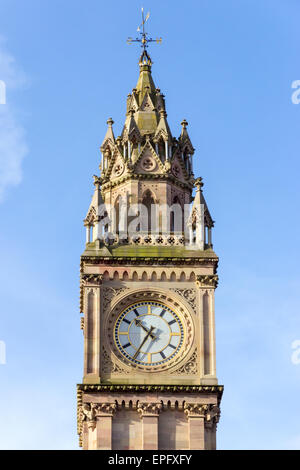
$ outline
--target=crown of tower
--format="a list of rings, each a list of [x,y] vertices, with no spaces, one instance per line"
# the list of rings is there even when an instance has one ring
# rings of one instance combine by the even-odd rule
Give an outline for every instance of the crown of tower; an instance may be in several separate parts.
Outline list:
[[[101,149],[103,157],[101,168],[102,172],[102,182],[118,180],[121,176],[120,172],[113,172],[115,162],[121,159],[124,165],[124,170],[133,175],[146,172],[148,176],[160,174],[170,175],[174,178],[179,180],[184,184],[193,185],[193,178],[192,157],[194,150],[186,128],[188,123],[183,119],[181,136],[177,139],[173,136],[167,120],[165,97],[155,85],[151,72],[153,62],[145,47],[139,59],[139,76],[136,86],[127,97],[125,122],[120,136],[115,140],[112,126],[113,122],[111,118],[107,121],[108,127]],[[146,162],[142,161],[147,152],[148,158]]]

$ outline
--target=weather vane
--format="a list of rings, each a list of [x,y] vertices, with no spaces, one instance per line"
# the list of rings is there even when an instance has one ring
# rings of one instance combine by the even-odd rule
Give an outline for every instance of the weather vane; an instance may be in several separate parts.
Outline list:
[[[160,43],[162,42],[162,38],[153,39],[148,37],[147,38],[148,34],[145,30],[145,24],[149,18],[150,17],[150,13],[149,11],[144,19],[144,10],[143,8],[141,9],[142,13],[142,22],[138,28],[137,27],[137,32],[139,32],[141,36],[142,37],[134,39],[130,37],[126,40],[128,44],[132,44],[133,42],[137,42],[141,43],[141,46],[145,52],[148,45],[148,43],[153,42]]]

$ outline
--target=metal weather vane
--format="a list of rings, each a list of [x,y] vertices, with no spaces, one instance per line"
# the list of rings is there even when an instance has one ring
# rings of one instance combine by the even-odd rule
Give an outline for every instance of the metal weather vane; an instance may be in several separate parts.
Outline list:
[[[148,33],[145,30],[145,24],[148,20],[150,16],[150,12],[149,11],[144,19],[144,10],[142,7],[142,22],[137,29],[137,33],[138,31],[142,37],[134,39],[130,37],[126,40],[128,44],[132,44],[133,42],[137,42],[141,43],[141,46],[145,52],[147,47],[149,43],[154,42],[158,43],[158,44],[162,42],[162,38],[153,39],[148,37]]]

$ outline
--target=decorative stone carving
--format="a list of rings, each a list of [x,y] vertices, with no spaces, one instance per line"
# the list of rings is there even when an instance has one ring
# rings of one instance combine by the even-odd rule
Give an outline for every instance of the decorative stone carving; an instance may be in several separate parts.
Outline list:
[[[141,419],[144,416],[158,416],[163,406],[161,402],[156,402],[158,403],[138,403],[137,408],[137,410],[140,414]]]
[[[120,162],[116,164],[113,170],[114,176],[119,177],[117,176],[121,176],[124,171],[124,166],[122,162]]]
[[[197,350],[196,349],[188,361],[182,366],[174,371],[171,372],[172,375],[194,375],[198,373],[197,351]]]
[[[102,284],[103,278],[103,274],[82,274],[81,276],[82,284],[85,286],[89,284],[100,285]]]
[[[196,314],[196,293],[195,289],[180,289],[174,288],[176,289],[170,289],[177,293],[185,299],[186,299],[189,304],[190,304]]]
[[[217,424],[219,420],[220,416],[220,409],[218,405],[214,404],[187,403],[184,403],[184,410],[185,414],[189,417],[194,417],[198,416],[204,418],[206,427],[211,427]]]
[[[156,167],[156,163],[154,159],[150,157],[144,157],[141,162],[141,164],[142,168],[146,171],[153,171]]]
[[[100,403],[95,406],[95,414],[96,416],[107,415],[113,415],[117,408],[117,404],[115,403]]]
[[[205,418],[207,412],[209,408],[209,405],[205,404],[193,403],[185,403],[184,406],[184,411],[185,413],[188,417],[193,416],[197,416]]]
[[[120,366],[112,361],[104,346],[103,345],[102,352],[102,373],[111,374],[117,374],[115,375],[122,374],[128,374],[131,372],[130,371],[120,367]]]
[[[197,275],[197,278],[196,283],[198,287],[211,287],[216,288],[218,284],[218,275]]]
[[[129,289],[126,287],[117,288],[109,287],[104,287],[102,292],[103,294],[103,309],[106,310],[110,304],[113,298],[114,297]]]
[[[94,429],[96,425],[96,421],[95,406],[97,406],[93,403],[84,403],[81,408],[80,416],[82,422],[87,422],[88,427]]]
[[[206,416],[206,420],[207,424],[209,423],[216,424],[219,422],[220,416],[220,409],[218,405],[210,405],[209,409],[207,412]]]

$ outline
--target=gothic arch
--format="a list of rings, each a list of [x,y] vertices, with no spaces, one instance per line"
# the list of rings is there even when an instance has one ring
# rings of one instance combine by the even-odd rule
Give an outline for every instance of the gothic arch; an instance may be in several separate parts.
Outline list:
[[[155,197],[150,189],[146,189],[142,197],[142,205],[144,206],[143,210],[147,211],[145,212],[147,213],[143,214],[142,221],[142,225],[141,229],[146,232],[151,233],[152,225],[151,215],[152,211],[152,206],[156,204]]]

